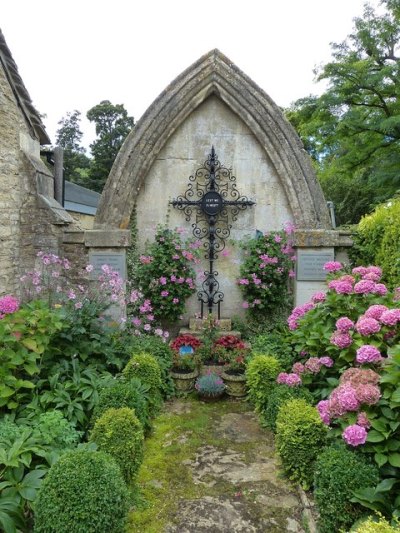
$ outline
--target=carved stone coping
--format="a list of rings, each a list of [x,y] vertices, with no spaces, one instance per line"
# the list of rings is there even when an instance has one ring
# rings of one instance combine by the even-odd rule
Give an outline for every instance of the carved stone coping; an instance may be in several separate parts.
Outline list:
[[[86,247],[95,248],[126,248],[130,246],[131,242],[131,235],[129,230],[86,230],[84,236],[84,242]]]
[[[350,247],[353,245],[352,234],[350,231],[340,230],[307,229],[306,229],[300,229],[294,231],[294,247],[299,248],[326,247]]]

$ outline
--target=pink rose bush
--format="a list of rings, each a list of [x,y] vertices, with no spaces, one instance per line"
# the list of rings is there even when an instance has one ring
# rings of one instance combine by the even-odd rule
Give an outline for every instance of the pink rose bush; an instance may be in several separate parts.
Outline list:
[[[249,314],[255,317],[268,316],[273,308],[288,306],[290,301],[290,285],[287,280],[294,276],[295,252],[291,236],[295,227],[291,224],[286,224],[283,231],[266,233],[262,236],[251,239],[247,239],[241,243],[244,259],[240,269],[240,276],[237,282],[244,298],[243,308],[248,309]]]

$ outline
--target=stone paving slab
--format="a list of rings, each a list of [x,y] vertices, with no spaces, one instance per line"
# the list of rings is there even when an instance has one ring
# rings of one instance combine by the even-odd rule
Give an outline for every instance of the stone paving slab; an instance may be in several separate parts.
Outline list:
[[[165,529],[163,533],[264,533],[268,532],[275,533],[308,533],[314,531],[307,498],[295,487],[280,477],[278,464],[274,451],[273,434],[259,426],[256,416],[249,409],[244,412],[236,412],[232,402],[232,412],[225,412],[213,426],[213,437],[217,438],[220,446],[206,444],[199,446],[194,457],[183,463],[191,471],[193,483],[213,488],[213,495],[219,487],[221,496],[206,496],[196,499],[180,499],[177,512]],[[186,412],[189,405],[182,400],[171,404],[170,408],[173,413]]]

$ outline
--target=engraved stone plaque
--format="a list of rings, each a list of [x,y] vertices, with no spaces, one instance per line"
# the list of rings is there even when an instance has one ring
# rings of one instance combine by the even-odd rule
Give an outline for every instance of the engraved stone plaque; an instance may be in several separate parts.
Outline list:
[[[297,257],[297,275],[296,279],[299,281],[318,281],[326,279],[327,273],[323,268],[324,264],[330,261],[334,261],[334,250],[329,250],[313,251],[313,252],[298,250]]]
[[[113,270],[118,272],[120,276],[124,279],[126,279],[126,270],[125,253],[112,253],[90,252],[89,255],[89,260],[90,264],[94,267],[92,274],[95,278],[102,272],[100,268],[104,265],[110,266]]]

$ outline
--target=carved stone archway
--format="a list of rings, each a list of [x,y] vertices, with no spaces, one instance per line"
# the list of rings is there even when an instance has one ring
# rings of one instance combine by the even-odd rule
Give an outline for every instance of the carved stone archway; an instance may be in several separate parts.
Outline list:
[[[218,50],[212,50],[187,69],[166,88],[148,109],[127,138],[116,159],[104,189],[95,220],[94,230],[123,230],[127,228],[137,195],[148,172],[166,142],[194,110],[212,95],[217,96],[247,125],[271,161],[282,184],[297,228],[324,229],[330,228],[329,215],[323,195],[308,157],[295,131],[269,96]]]

